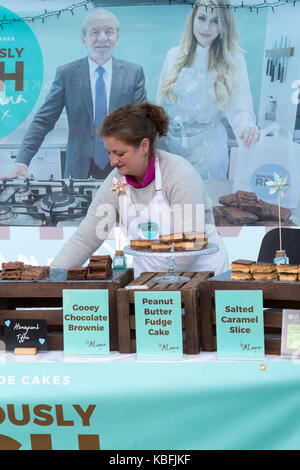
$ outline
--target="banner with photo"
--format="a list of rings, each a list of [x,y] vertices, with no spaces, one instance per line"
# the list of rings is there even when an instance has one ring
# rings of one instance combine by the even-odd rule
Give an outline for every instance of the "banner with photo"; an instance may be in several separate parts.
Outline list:
[[[113,56],[105,83],[108,113],[127,103],[137,104],[146,100],[163,106],[169,117],[168,135],[159,141],[159,147],[188,159],[203,179],[212,203],[216,226],[264,225],[278,225],[277,193],[270,194],[270,187],[265,184],[277,174],[289,185],[281,199],[281,221],[284,226],[299,226],[300,210],[299,205],[300,189],[297,178],[300,168],[300,112],[298,94],[300,79],[298,71],[300,35],[297,18],[300,10],[299,2],[276,2],[276,8],[266,3],[250,2],[246,5],[234,0],[231,6],[223,0],[212,0],[208,2],[122,2],[111,1],[51,2],[52,7],[47,9],[44,2],[13,0],[3,0],[0,10],[0,226],[76,226],[81,222],[94,195],[102,181],[111,170],[108,157],[99,163],[95,156],[95,97],[92,89],[93,79],[88,57],[98,54]],[[93,21],[91,15],[99,6],[114,15],[114,20],[109,19],[102,38],[93,39]]]

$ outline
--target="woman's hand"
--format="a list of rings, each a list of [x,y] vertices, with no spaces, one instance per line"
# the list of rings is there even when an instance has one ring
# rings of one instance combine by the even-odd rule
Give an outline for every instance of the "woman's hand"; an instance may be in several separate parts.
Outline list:
[[[30,174],[26,166],[21,164],[16,163],[14,166],[13,170],[9,173],[4,175],[0,175],[0,180],[12,179],[17,177],[20,176],[24,177],[25,178],[29,178],[30,176]]]
[[[245,128],[240,136],[240,138],[243,142],[246,148],[248,148],[255,144],[259,139],[260,135],[260,133],[259,129],[255,126],[250,126]]]

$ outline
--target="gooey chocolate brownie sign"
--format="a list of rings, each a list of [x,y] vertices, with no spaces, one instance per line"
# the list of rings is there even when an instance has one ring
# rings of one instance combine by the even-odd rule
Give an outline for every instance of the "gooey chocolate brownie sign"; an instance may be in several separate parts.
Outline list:
[[[14,131],[29,115],[33,109],[39,96],[42,87],[43,75],[43,62],[42,53],[38,42],[34,34],[26,22],[10,10],[0,6],[0,19],[5,18],[5,26],[0,31],[0,139]]]
[[[109,309],[108,290],[63,290],[63,320],[64,342],[64,354],[79,354],[108,355],[110,350],[109,343]]]

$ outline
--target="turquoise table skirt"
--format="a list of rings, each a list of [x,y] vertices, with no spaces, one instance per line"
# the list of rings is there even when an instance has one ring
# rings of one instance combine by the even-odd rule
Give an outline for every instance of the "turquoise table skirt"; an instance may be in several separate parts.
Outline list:
[[[216,360],[188,360],[181,362],[146,362],[122,360],[121,360],[77,363],[73,362],[7,362],[0,365],[0,449],[12,444],[24,451],[36,446],[40,435],[50,443],[53,450],[78,449],[83,435],[90,439],[103,450],[199,450],[203,449],[234,450],[300,449],[300,364],[287,360],[273,360],[261,362],[220,362]]]

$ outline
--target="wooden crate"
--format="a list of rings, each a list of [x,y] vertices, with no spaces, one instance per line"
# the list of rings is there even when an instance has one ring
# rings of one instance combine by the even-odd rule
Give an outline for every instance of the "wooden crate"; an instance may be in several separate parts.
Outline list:
[[[263,281],[239,281],[231,280],[231,271],[228,272],[201,282],[201,295],[199,302],[201,313],[201,345],[203,351],[216,351],[216,326],[215,303],[215,290],[262,290],[263,294],[264,320],[265,346],[265,353],[279,355],[281,348],[282,309],[300,309],[300,289],[299,282]]]
[[[213,272],[183,273],[177,273],[192,278],[189,282],[182,284],[158,284],[153,282],[153,278],[164,275],[166,273],[149,272],[147,273],[142,273],[140,277],[131,282],[128,286],[148,285],[148,289],[143,292],[156,291],[175,291],[179,290],[181,294],[182,307],[184,308],[184,313],[182,316],[183,338],[183,352],[186,354],[198,354],[200,351],[200,325],[199,302],[200,289],[199,288],[201,281],[213,276]],[[135,322],[134,295],[135,290],[144,291],[140,289],[132,289],[120,288],[117,292],[118,313],[119,335],[119,351],[122,353],[136,353],[136,348]]]
[[[67,271],[63,269],[52,269],[48,278],[38,281],[0,280],[0,339],[3,339],[3,325],[5,319],[21,319],[23,318],[46,319],[48,327],[48,334],[47,338],[48,350],[63,350],[63,290],[70,289],[108,289],[109,295],[109,315],[110,337],[110,350],[114,351],[118,351],[118,331],[117,298],[116,294],[118,289],[123,287],[133,280],[133,270],[129,269],[122,271],[114,271],[111,279],[103,280],[66,280]]]

